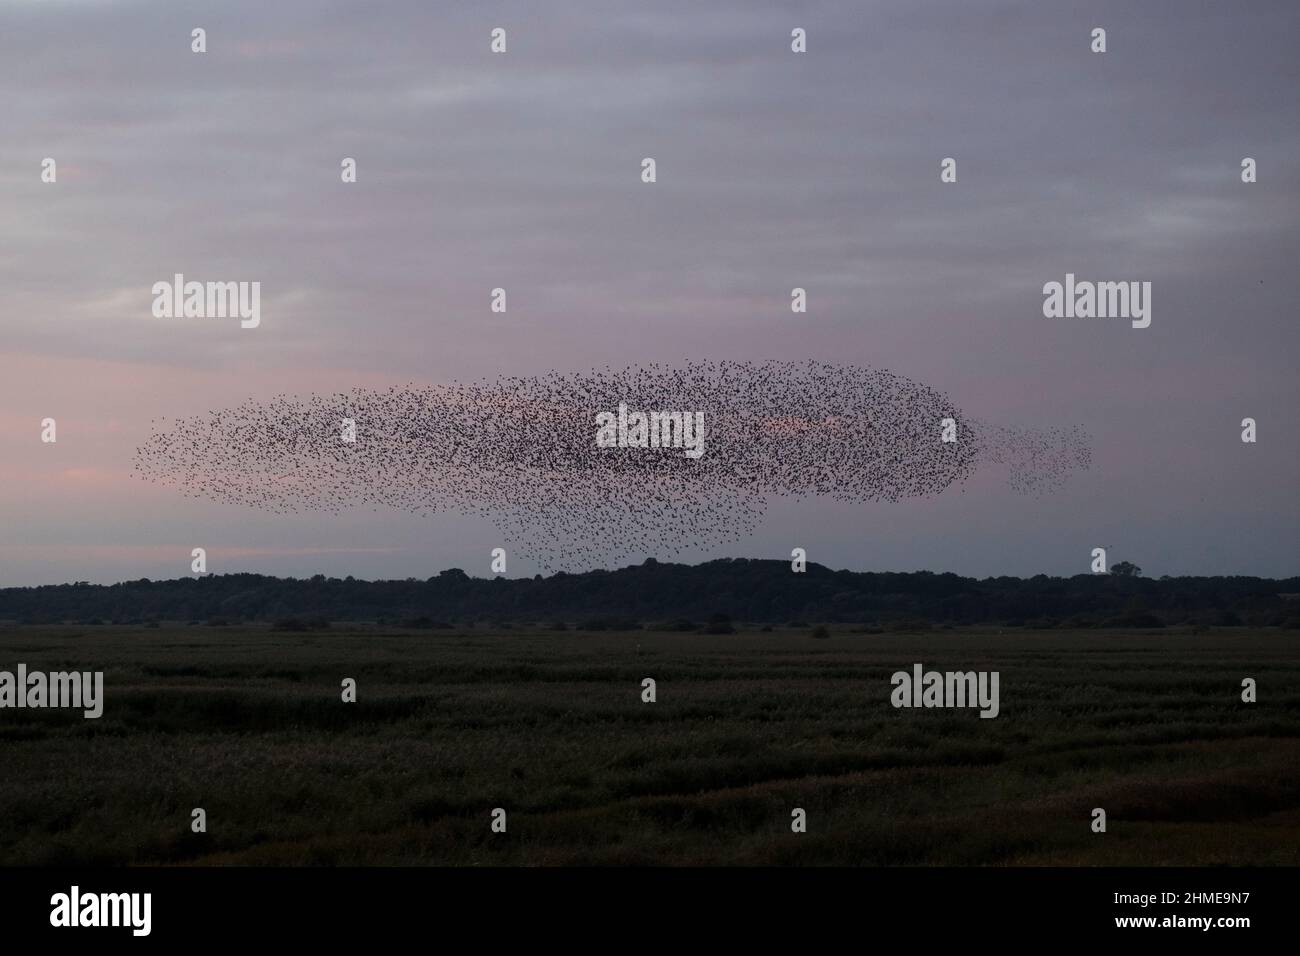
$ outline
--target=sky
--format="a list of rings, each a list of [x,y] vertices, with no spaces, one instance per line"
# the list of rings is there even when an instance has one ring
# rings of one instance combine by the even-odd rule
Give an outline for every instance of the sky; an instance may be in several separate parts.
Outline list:
[[[1296,265],[1300,254],[1300,8],[1294,2],[863,2],[393,2],[0,0],[0,586],[187,576],[193,547],[206,548],[209,572],[425,578],[451,565],[485,577],[501,535],[487,519],[384,512],[275,516],[184,495],[131,477],[133,454],[160,421],[271,397],[659,362],[812,360],[884,367],[946,393],[967,414],[1010,427],[1082,426],[1092,438],[1092,467],[1047,496],[1019,495],[994,465],[938,496],[892,504],[782,499],[749,538],[686,557],[789,557],[792,546],[836,569],[949,571],[976,576],[1087,573],[1095,546],[1158,574],[1300,574]],[[1069,273],[1095,281],[1150,281],[1152,323],[1044,317],[1043,285]],[[155,318],[151,287],[173,277],[261,282],[261,321]],[[791,288],[807,289],[808,312],[791,313]],[[940,160],[956,159],[957,182],[940,182]],[[488,308],[495,287],[508,290],[507,313]],[[357,160],[357,182],[341,182],[342,158]],[[657,182],[641,182],[642,158],[655,158]],[[807,53],[791,52],[792,29],[806,30]],[[1256,160],[1258,181],[1242,183],[1242,158]],[[1244,417],[1257,420],[1258,441],[1240,440]],[[1106,53],[1091,52],[1093,28],[1106,29]],[[206,30],[207,52],[191,52],[193,28]],[[489,49],[495,27],[506,30],[506,53]],[[41,441],[44,418],[56,419],[57,442]],[[42,182],[44,158],[57,161],[57,182]],[[537,570],[517,559],[509,577]]]

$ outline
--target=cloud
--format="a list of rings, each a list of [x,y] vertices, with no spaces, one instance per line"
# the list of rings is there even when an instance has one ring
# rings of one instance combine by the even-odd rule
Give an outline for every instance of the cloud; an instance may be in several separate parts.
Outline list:
[[[1298,18],[1290,1],[1195,7],[1169,0],[1067,6],[1021,2],[865,3],[825,0],[779,9],[736,0],[482,6],[402,0],[377,7],[296,0],[192,5],[143,0],[128,3],[0,3],[0,190],[0,281],[6,299],[0,362],[51,375],[0,391],[4,409],[121,420],[125,429],[74,466],[113,470],[148,431],[148,418],[287,390],[330,391],[364,383],[434,382],[641,361],[798,358],[886,366],[944,388],[974,412],[1030,425],[1081,424],[1103,439],[1097,459],[1133,485],[1129,499],[1080,504],[1093,526],[1156,507],[1171,487],[1191,501],[1215,487],[1196,478],[1225,461],[1217,428],[1249,411],[1273,421],[1296,406],[1293,270],[1300,247],[1300,62],[1294,57]],[[1154,325],[1144,332],[1043,320],[1040,286],[1066,273],[1154,282]],[[178,272],[206,279],[262,281],[262,327],[152,319],[149,286]],[[1266,566],[1293,573],[1294,503],[1277,496],[1278,529],[1255,542]],[[1235,461],[1244,499],[1276,474],[1298,479],[1297,467],[1262,445],[1254,459]],[[997,562],[973,546],[959,554],[936,543],[931,553],[976,574]],[[1173,524],[1152,532],[1153,567],[1182,560]],[[24,443],[5,448],[15,467],[39,474],[50,450]],[[832,535],[841,518],[810,508],[808,538]],[[1086,34],[1098,22],[1108,26],[1110,53],[1089,54]],[[30,506],[60,514],[54,486],[31,489]],[[940,541],[946,516],[918,516],[917,533]],[[872,541],[872,554],[912,555],[910,540]],[[1074,565],[1044,544],[1033,559],[1048,571]],[[488,29],[509,30],[509,54],[489,53]],[[1260,183],[1238,182],[1243,155],[1259,159]],[[491,288],[509,289],[507,316],[487,311]],[[1146,460],[1139,449],[1179,435],[1163,460]],[[808,288],[810,313],[790,314],[789,290]],[[159,504],[144,494],[118,506],[145,517]],[[958,159],[958,184],[938,183],[938,161]],[[659,183],[639,183],[641,157],[658,159]],[[808,29],[809,53],[789,52],[789,30]],[[190,53],[189,30],[208,30],[208,54]],[[38,180],[44,156],[59,161],[58,184]],[[357,158],[358,183],[339,182],[342,157]],[[1216,497],[1215,519],[1229,526],[1236,504]],[[438,555],[452,564],[462,543],[449,541]],[[10,494],[0,520],[23,518]]]

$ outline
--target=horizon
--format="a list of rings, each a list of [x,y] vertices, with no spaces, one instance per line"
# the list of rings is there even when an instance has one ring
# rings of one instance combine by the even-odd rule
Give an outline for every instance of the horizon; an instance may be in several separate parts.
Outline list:
[[[471,581],[545,581],[560,577],[577,577],[594,574],[612,574],[639,569],[648,565],[697,569],[724,562],[764,563],[789,566],[790,559],[757,557],[727,556],[693,563],[652,558],[618,567],[599,568],[576,572],[561,570],[528,574],[493,573],[477,574],[456,565],[437,569],[432,574],[387,578],[362,578],[354,575],[336,576],[319,572],[309,575],[278,575],[252,571],[227,571],[159,578],[143,577],[106,582],[81,580],[25,585],[10,585],[0,582],[0,591],[78,586],[107,587],[136,584],[169,584],[186,581],[251,575],[279,581],[308,582],[320,578],[330,582],[369,584],[396,583],[431,583],[447,572],[460,571]],[[837,568],[813,561],[807,561],[807,570],[816,569],[830,573],[913,575],[928,575],[938,577],[953,577],[980,582],[1003,580],[1031,581],[1039,577],[1064,581],[1080,578],[1114,577],[1158,582],[1183,580],[1240,578],[1280,583],[1300,580],[1300,573],[1278,577],[1253,575],[1151,575],[1139,566],[1137,573],[1131,575],[1112,571],[1102,573],[1082,571],[1074,574],[1056,575],[1041,572],[1031,575],[994,575],[978,576],[929,569],[891,570]]]

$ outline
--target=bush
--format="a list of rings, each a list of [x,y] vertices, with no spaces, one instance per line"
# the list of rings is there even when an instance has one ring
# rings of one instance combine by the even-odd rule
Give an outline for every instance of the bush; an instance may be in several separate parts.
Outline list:
[[[1122,627],[1131,628],[1161,628],[1165,626],[1164,621],[1149,612],[1134,612],[1105,620],[1102,626],[1108,628]]]
[[[818,625],[812,629],[810,636],[815,639],[829,639],[831,635],[828,629],[823,625]]]
[[[593,618],[579,623],[576,627],[577,630],[588,631],[617,631],[640,630],[641,628],[638,622],[620,618]]]
[[[305,619],[292,617],[278,619],[272,623],[272,631],[283,631],[300,632],[310,630],[324,630],[330,627],[328,620],[320,617]]]
[[[436,621],[427,616],[420,616],[420,617],[408,619],[402,621],[397,625],[402,628],[413,629],[450,629],[452,625],[443,621]]]
[[[697,624],[685,619],[674,619],[651,622],[645,625],[646,630],[661,632],[686,633],[698,630]]]
[[[922,619],[903,619],[892,622],[888,626],[888,630],[895,632],[925,632],[931,630],[932,626],[930,622]]]
[[[731,634],[735,633],[735,629],[730,620],[728,615],[720,613],[714,613],[702,630],[706,634]]]

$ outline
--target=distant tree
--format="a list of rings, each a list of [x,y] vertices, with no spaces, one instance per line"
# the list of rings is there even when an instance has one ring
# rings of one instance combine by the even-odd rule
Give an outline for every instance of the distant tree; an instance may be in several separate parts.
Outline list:
[[[827,639],[831,636],[829,630],[823,625],[817,625],[812,630],[810,636],[815,639]]]
[[[792,575],[786,562],[735,559],[692,566],[664,563],[528,579],[482,579],[451,568],[423,582],[345,580],[338,578],[285,579],[245,573],[142,583],[139,579],[106,586],[81,583],[34,587],[0,588],[0,619],[32,623],[169,621],[270,622],[293,619],[308,627],[314,619],[335,622],[385,619],[387,626],[423,616],[469,629],[475,621],[558,621],[577,622],[600,616],[606,629],[620,629],[615,622],[654,622],[654,630],[693,631],[705,626],[725,633],[745,622],[782,622],[774,627],[808,633],[814,621],[846,626],[860,622],[916,629],[949,623],[960,626],[1021,621],[1035,627],[1054,617],[1062,627],[1093,627],[1131,613],[1157,615],[1166,625],[1190,619],[1209,626],[1276,626],[1300,615],[1300,577],[1278,580],[1245,576],[1140,578],[1142,571],[1130,562],[1117,563],[1112,573],[1129,579],[1106,586],[1093,575],[969,578],[946,574],[836,571],[810,564],[806,574]]]

